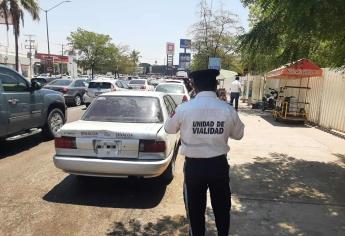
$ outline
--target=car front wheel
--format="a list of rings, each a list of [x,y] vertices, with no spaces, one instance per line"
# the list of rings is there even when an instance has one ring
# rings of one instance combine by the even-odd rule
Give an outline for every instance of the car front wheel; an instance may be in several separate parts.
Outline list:
[[[44,134],[49,138],[53,138],[56,137],[57,133],[57,132],[64,124],[64,116],[63,112],[59,109],[58,108],[54,108],[49,112],[46,123],[43,129]]]

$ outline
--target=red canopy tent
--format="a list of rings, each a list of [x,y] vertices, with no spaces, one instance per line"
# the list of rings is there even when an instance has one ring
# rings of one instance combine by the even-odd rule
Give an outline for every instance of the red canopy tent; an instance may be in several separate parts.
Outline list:
[[[311,61],[312,60],[305,59],[301,59],[297,61],[283,66],[272,71],[268,72],[267,77],[269,79],[283,79],[281,78],[289,79],[289,78],[293,79],[304,78],[317,77],[321,77],[323,73],[322,69]]]
[[[286,89],[298,89],[297,100],[293,103],[297,106],[293,107],[292,103],[293,96],[289,97],[279,96],[282,100],[278,102],[279,106],[272,114],[277,118],[281,118],[287,120],[287,119],[294,120],[298,119],[302,120],[306,119],[307,115],[306,111],[305,106],[310,104],[307,101],[308,92],[309,88],[309,79],[313,77],[321,77],[323,73],[322,69],[310,60],[306,59],[301,59],[294,62],[283,66],[267,73],[266,78],[269,79],[282,79],[286,81],[299,79],[300,81],[299,86],[295,84],[294,86],[288,86],[285,84],[283,91]],[[305,90],[305,94],[304,101],[300,101],[301,89]],[[309,78],[306,86],[302,87],[302,78]]]

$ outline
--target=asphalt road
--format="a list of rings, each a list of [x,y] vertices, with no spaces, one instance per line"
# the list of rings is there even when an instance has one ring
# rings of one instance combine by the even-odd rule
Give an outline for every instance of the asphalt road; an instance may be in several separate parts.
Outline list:
[[[39,134],[24,139],[6,143],[0,150],[0,235],[126,235],[143,230],[148,233],[147,227],[151,227],[149,235],[170,235],[177,227],[185,229],[186,219],[181,216],[185,214],[182,195],[182,158],[178,159],[176,171],[177,175],[173,182],[167,187],[156,181],[105,179],[98,179],[85,182],[81,182],[74,176],[65,173],[55,168],[52,159],[54,152],[54,142],[45,140]],[[73,107],[68,109],[68,123],[77,120],[82,116],[84,111],[83,107]],[[160,219],[161,224],[148,224],[146,223]]]

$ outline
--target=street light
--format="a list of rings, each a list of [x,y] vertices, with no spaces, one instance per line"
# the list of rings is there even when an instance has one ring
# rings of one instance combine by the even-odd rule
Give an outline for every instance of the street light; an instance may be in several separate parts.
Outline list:
[[[46,20],[46,26],[47,38],[48,54],[48,58],[50,61],[50,50],[49,37],[48,22],[48,12],[56,8],[62,4],[64,3],[68,3],[72,1],[67,0],[69,1],[63,1],[52,7],[46,10],[40,7],[41,10],[45,12]]]

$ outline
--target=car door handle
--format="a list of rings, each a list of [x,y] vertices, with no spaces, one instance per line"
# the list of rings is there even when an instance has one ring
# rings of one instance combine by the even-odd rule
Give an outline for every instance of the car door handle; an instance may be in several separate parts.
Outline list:
[[[9,103],[13,105],[17,104],[18,101],[19,103],[19,100],[17,99],[9,99],[8,102]]]

